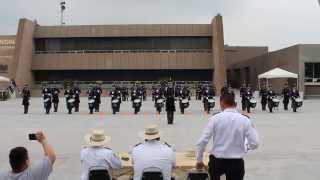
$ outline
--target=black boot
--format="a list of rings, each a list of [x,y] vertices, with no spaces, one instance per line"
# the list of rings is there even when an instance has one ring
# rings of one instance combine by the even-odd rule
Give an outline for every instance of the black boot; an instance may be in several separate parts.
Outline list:
[[[26,104],[24,107],[24,114],[28,114],[28,106]]]

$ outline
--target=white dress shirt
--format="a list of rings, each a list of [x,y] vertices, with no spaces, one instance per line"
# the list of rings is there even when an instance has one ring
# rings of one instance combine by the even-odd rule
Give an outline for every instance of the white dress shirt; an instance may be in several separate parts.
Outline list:
[[[243,158],[246,153],[248,149],[252,150],[257,148],[259,144],[258,134],[252,122],[245,116],[241,114],[234,108],[228,108],[222,112],[217,114],[210,118],[208,123],[205,128],[196,146],[197,152],[197,162],[203,162],[203,154],[208,143],[211,138],[213,142],[212,150],[209,153],[217,158],[230,159],[238,159]]]
[[[134,171],[134,180],[140,180],[142,176],[143,171],[148,168],[157,168],[161,169],[164,177],[164,180],[171,180],[171,175],[172,169],[175,165],[176,158],[175,156],[175,152],[171,147],[156,140],[152,140],[154,141],[148,141],[142,144],[135,146],[130,153],[132,160]]]
[[[97,167],[103,167],[109,170],[114,169],[118,169],[122,167],[122,164],[120,159],[115,155],[111,149],[104,148],[100,147],[89,147],[82,149],[81,154],[82,174],[82,180],[88,180],[88,176],[90,168]]]

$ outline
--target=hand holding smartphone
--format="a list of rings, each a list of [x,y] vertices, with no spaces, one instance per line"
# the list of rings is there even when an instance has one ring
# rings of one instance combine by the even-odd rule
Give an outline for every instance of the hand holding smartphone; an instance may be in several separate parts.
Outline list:
[[[36,134],[29,134],[29,140],[32,141],[33,140],[37,140]]]

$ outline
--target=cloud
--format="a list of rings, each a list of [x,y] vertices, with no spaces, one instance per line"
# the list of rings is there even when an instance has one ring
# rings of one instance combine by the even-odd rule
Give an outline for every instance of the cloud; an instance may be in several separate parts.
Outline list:
[[[67,6],[65,16],[67,24],[141,24],[196,23],[210,23],[213,16],[218,13],[222,14],[224,18],[225,42],[230,45],[241,45],[268,46],[273,50],[299,43],[320,43],[320,38],[319,34],[320,26],[319,20],[320,14],[320,9],[317,0],[270,0],[266,1],[252,0],[66,0]],[[59,24],[59,0],[11,0],[2,2],[0,9],[0,34],[15,34],[19,18],[24,17],[32,20],[37,19],[38,23],[42,25],[55,25]]]

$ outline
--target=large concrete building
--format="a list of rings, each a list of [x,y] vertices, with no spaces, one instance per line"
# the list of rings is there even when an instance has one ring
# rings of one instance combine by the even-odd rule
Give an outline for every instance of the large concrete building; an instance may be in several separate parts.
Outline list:
[[[9,68],[10,64],[12,61],[14,53],[15,41],[15,36],[0,36],[0,76],[9,76]]]
[[[267,48],[243,47],[224,47],[223,28],[222,17],[219,15],[214,18],[210,24],[165,24],[131,25],[92,25],[70,26],[41,26],[36,23],[26,19],[21,19],[18,26],[14,54],[9,71],[9,75],[21,87],[25,82],[32,85],[44,81],[94,81],[98,80],[107,81],[154,81],[171,78],[175,80],[202,81],[212,81],[219,90],[226,80],[226,65],[260,55],[267,52]]]
[[[179,81],[212,81],[218,90],[227,81],[237,88],[244,82],[257,88],[257,75],[275,67],[280,67],[299,74],[299,88],[307,94],[320,94],[318,83],[318,75],[320,71],[316,62],[320,62],[319,56],[320,46],[312,45],[299,45],[273,52],[269,52],[267,47],[224,46],[224,38],[222,17],[218,15],[212,19],[211,24],[164,24],[124,25],[90,25],[68,26],[40,26],[35,22],[25,19],[19,21],[18,30],[16,36],[0,36],[0,73],[6,75],[15,80],[19,87],[28,82],[33,88],[39,88],[38,84],[44,81],[53,81],[57,82],[74,81],[89,83],[99,80],[106,83],[114,81],[155,81],[172,78]]]
[[[299,90],[309,97],[316,96],[320,96],[320,45],[303,44],[299,44],[293,46],[264,54],[233,65],[228,67],[228,71],[230,74],[231,82],[238,84],[245,81],[251,84],[254,88],[258,88],[258,75],[271,69],[278,67],[297,74],[299,75],[298,84]],[[283,80],[274,80],[272,84],[279,92],[280,89],[284,84],[287,80],[285,79]],[[298,82],[294,79],[289,79],[288,82],[293,86]]]

